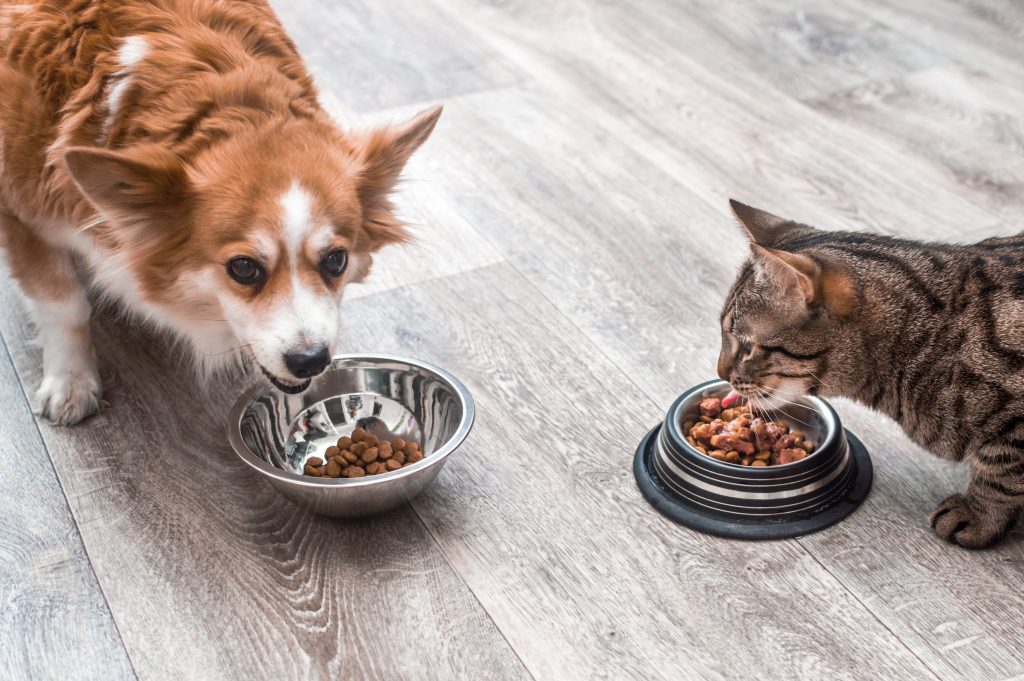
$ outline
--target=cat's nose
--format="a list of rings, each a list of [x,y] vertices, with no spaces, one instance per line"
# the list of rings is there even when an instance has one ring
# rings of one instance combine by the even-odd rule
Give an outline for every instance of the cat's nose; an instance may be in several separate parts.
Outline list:
[[[718,376],[723,380],[729,381],[730,379],[731,368],[727,359],[724,355],[720,355],[716,367]]]
[[[310,347],[298,347],[290,349],[284,356],[285,364],[289,371],[298,378],[303,379],[310,378],[321,373],[331,363],[331,357],[326,345],[317,345]]]

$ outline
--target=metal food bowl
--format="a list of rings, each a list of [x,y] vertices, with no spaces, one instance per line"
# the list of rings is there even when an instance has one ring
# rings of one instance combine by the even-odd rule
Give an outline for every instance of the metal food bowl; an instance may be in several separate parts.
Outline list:
[[[241,460],[264,476],[279,492],[301,506],[321,514],[338,517],[358,517],[384,512],[416,496],[437,477],[448,456],[463,443],[474,422],[474,403],[466,387],[452,375],[435,366],[414,359],[383,355],[340,355],[306,392],[296,395],[285,394],[268,385],[255,387],[245,392],[232,409],[228,425],[228,439]],[[425,457],[420,461],[388,473],[357,478],[319,478],[303,475],[304,463],[313,456],[325,459],[325,450],[359,426],[380,438],[400,438],[420,442]]]
[[[808,534],[825,528],[845,518],[861,504],[870,490],[873,476],[872,464],[863,443],[842,428],[838,415],[825,400],[805,395],[768,416],[785,421],[804,432],[817,448],[804,459],[787,464],[754,468],[716,460],[696,450],[686,441],[682,423],[699,419],[699,402],[709,397],[723,398],[730,390],[728,382],[717,380],[701,384],[683,393],[672,405],[663,424],[650,431],[639,446],[634,461],[634,473],[643,495],[659,512],[688,527],[717,536],[750,539],[778,539]]]

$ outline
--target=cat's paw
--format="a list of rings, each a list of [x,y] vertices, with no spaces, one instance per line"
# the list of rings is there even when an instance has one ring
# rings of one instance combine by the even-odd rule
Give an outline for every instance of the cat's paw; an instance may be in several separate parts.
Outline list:
[[[978,549],[989,547],[1003,537],[1010,527],[1001,513],[986,513],[971,503],[970,499],[960,494],[955,494],[943,501],[929,517],[930,524],[940,538],[965,548]]]
[[[99,411],[101,394],[101,383],[95,367],[81,367],[80,370],[62,374],[45,376],[35,395],[36,413],[56,425],[66,426],[75,424]]]

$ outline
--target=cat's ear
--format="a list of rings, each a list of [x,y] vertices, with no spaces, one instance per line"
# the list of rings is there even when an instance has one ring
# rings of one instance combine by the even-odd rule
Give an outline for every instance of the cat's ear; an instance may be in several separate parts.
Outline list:
[[[812,258],[807,255],[763,247],[755,243],[751,243],[752,259],[760,273],[776,288],[781,298],[799,304],[808,305],[815,300],[829,308],[837,317],[846,318],[855,316],[858,305],[858,296],[855,281],[849,273],[832,267],[824,268]]]
[[[752,242],[764,246],[773,246],[781,227],[792,222],[762,210],[746,205],[730,198],[730,205],[736,217]]]
[[[814,300],[817,287],[816,283],[821,274],[821,270],[815,261],[806,255],[789,253],[764,247],[756,243],[751,243],[753,261],[758,270],[780,293],[786,300],[801,301],[806,306]]]

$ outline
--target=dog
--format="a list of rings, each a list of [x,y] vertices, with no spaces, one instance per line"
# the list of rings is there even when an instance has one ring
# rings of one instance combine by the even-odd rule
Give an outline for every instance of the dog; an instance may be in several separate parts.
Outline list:
[[[16,3],[0,0],[0,239],[10,273],[26,297],[39,329],[45,372],[35,397],[38,414],[57,424],[73,424],[98,411],[102,390],[90,329],[90,290],[187,342],[198,366],[209,371],[238,358],[255,363],[278,390],[301,393],[329,364],[339,341],[343,289],[367,276],[376,250],[408,239],[406,227],[395,215],[390,198],[405,164],[433,131],[442,108],[428,109],[405,123],[343,132],[320,107],[314,85],[294,45],[269,5],[261,0],[40,0]]]

